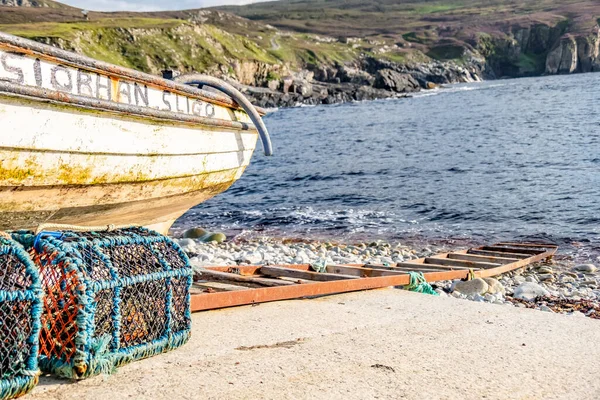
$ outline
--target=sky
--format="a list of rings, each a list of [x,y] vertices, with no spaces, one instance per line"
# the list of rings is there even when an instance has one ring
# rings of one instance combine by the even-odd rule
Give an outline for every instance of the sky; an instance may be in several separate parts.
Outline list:
[[[171,1],[159,0],[58,0],[59,2],[84,9],[95,11],[148,11],[192,9],[222,5],[242,5],[258,1],[256,0],[175,0]],[[260,1],[268,1],[266,0],[257,0]]]

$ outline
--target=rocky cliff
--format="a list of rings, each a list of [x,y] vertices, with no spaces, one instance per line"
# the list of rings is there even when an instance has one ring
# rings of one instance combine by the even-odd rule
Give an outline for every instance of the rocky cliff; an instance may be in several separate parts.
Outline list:
[[[493,37],[481,35],[474,44],[480,53],[485,57],[487,64],[487,71],[491,77],[511,77],[534,76],[545,74],[563,74],[600,71],[600,59],[599,55],[600,31],[598,25],[594,25],[588,32],[569,32],[569,21],[564,21],[554,26],[539,24],[524,27],[520,26],[512,27],[509,34]]]
[[[600,71],[600,30],[596,27],[595,32],[588,36],[579,36],[567,35],[561,38],[553,47],[547,55],[545,67],[545,72],[549,74],[561,74],[579,72],[593,72]]]
[[[281,81],[271,82],[268,89],[245,87],[240,87],[255,103],[264,107],[292,106],[302,104],[329,104],[354,101],[372,100],[382,98],[403,97],[411,93],[426,89],[433,89],[443,84],[480,81],[483,73],[481,64],[473,63],[468,66],[460,65],[453,62],[442,62],[432,61],[425,63],[405,64],[364,56],[350,63],[322,66],[309,65],[310,70],[303,70],[284,77]]]

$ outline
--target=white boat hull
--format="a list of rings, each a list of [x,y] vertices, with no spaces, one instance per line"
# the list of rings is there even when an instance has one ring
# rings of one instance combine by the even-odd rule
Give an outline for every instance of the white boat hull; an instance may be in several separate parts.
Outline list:
[[[91,226],[112,224],[117,225],[132,224],[157,227],[163,231],[176,219],[190,208],[225,190],[240,177],[249,163],[257,142],[257,131],[243,131],[142,122],[106,116],[102,112],[85,114],[53,109],[53,105],[21,105],[14,101],[0,98],[0,124],[2,131],[0,142],[0,205],[2,214],[0,229],[31,229],[42,223],[74,224]]]

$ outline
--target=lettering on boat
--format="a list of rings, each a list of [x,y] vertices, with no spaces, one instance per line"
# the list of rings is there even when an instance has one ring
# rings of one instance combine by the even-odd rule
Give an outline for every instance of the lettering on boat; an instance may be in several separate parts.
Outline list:
[[[160,110],[205,117],[215,117],[214,105],[195,98],[179,94],[162,88],[87,70],[32,56],[11,51],[7,51],[0,48],[0,80],[22,85],[31,86],[71,94]]]

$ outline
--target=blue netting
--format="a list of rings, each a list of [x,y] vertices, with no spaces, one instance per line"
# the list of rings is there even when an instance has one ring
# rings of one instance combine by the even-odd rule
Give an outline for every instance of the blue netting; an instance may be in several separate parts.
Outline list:
[[[37,356],[39,348],[40,319],[42,311],[42,291],[38,271],[21,245],[7,238],[0,238],[0,399],[8,399],[22,395],[30,391],[38,382],[39,373]]]
[[[77,232],[43,233],[36,237],[31,234],[13,235],[22,243],[32,249],[34,261],[38,265],[45,295],[40,342],[40,368],[63,377],[78,379],[112,371],[116,367],[137,359],[148,357],[180,346],[188,340],[191,326],[190,301],[189,291],[192,281],[192,269],[184,252],[169,238],[144,228],[131,228],[107,232]]]

